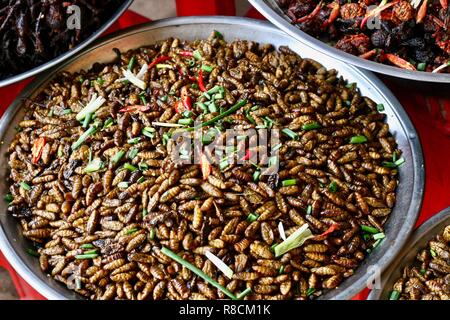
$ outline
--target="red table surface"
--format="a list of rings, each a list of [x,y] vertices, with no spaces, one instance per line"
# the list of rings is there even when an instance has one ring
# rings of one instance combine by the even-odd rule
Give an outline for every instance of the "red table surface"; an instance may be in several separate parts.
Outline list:
[[[446,105],[442,107],[442,100],[425,98],[417,94],[411,94],[410,90],[400,88],[392,84],[386,83],[398,98],[410,117],[419,135],[422,145],[425,160],[426,176],[424,200],[417,226],[432,216],[450,205],[450,168],[448,159],[450,158],[450,137],[444,134],[450,124],[445,122],[439,112],[450,111],[450,110],[439,110],[450,105],[450,94],[445,101]],[[4,265],[10,272],[19,294],[22,299],[43,299],[43,297],[33,290],[29,285],[13,272],[12,268],[8,266],[0,252],[0,266]],[[2,114],[19,93],[32,79],[28,79],[17,84],[0,89],[0,114]],[[127,11],[107,32],[107,33],[149,21],[149,20],[131,11]],[[178,15],[190,15],[184,6],[178,6]],[[247,16],[255,18],[262,18],[256,11],[250,10]],[[358,295],[353,299],[366,299],[367,289]],[[206,14],[214,14],[218,8],[210,5]],[[233,10],[235,6],[226,6],[221,10],[226,10],[227,15]],[[206,11],[196,10],[195,15]],[[177,3],[181,3],[185,0],[177,0]]]

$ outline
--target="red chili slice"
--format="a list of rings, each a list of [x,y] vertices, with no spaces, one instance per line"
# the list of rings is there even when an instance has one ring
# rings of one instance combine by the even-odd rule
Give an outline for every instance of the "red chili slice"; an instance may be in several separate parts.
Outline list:
[[[184,56],[191,57],[193,56],[193,52],[191,51],[182,51],[178,52],[178,54]]]
[[[155,59],[155,60],[148,65],[149,70],[150,69],[157,65],[159,63],[164,61],[171,60],[171,57],[167,56],[162,56]]]
[[[33,145],[32,150],[32,162],[33,164],[37,164],[42,154],[43,149],[46,143],[46,139],[43,137],[38,137],[40,138],[36,139]]]
[[[199,87],[201,91],[206,92],[207,90],[204,84],[203,77],[203,73],[201,69],[199,72],[199,74],[198,79],[197,79]]]
[[[149,105],[130,105],[132,106],[128,106],[119,110],[119,112],[125,113],[126,112],[135,112],[139,111],[140,112],[145,112],[151,109]]]

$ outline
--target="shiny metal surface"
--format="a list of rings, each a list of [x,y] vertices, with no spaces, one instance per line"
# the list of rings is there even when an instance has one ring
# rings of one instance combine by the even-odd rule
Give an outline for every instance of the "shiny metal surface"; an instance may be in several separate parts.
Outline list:
[[[5,79],[0,79],[0,88],[20,81],[44,71],[53,67],[84,49],[90,44],[112,25],[127,9],[131,4],[134,0],[126,0],[118,9],[97,31],[92,34],[87,38],[72,49],[61,55],[54,58],[53,59],[25,72],[21,73]]]
[[[48,83],[56,72],[64,70],[71,72],[89,68],[95,62],[108,62],[114,59],[115,55],[113,48],[124,50],[140,47],[170,37],[191,40],[208,37],[212,30],[218,30],[224,35],[226,40],[244,39],[267,43],[271,43],[276,46],[287,45],[302,56],[312,58],[322,63],[325,67],[339,69],[340,75],[352,82],[357,82],[362,93],[377,102],[384,104],[388,122],[406,161],[399,170],[401,183],[398,188],[398,201],[386,226],[387,239],[365,261],[356,271],[354,275],[342,283],[340,287],[325,294],[322,299],[349,299],[365,287],[368,276],[367,268],[376,264],[383,270],[392,261],[408,238],[418,216],[422,201],[424,182],[424,172],[422,152],[417,134],[406,113],[393,95],[372,73],[360,70],[347,64],[339,62],[300,43],[266,22],[236,17],[185,17],[162,20],[127,29],[100,40],[79,54],[33,81],[11,105],[0,121],[0,139],[5,142],[0,149],[0,154],[5,155],[7,148],[15,133],[14,128],[23,116],[22,101],[23,97],[33,97]],[[70,299],[78,297],[56,282],[41,273],[36,259],[25,254],[27,243],[21,235],[19,224],[10,216],[6,214],[6,204],[0,201],[0,248],[13,267],[18,271],[21,276],[43,295],[50,299]],[[0,168],[0,178],[4,181],[8,174],[6,160],[3,156]],[[7,186],[0,183],[0,196],[7,192]]]
[[[414,232],[409,240],[395,260],[387,270],[382,274],[380,288],[371,290],[371,291],[368,297],[369,300],[388,300],[394,283],[398,279],[402,276],[402,271],[404,267],[414,262],[416,254],[423,248],[426,247],[428,241],[438,234],[442,232],[445,227],[450,224],[450,207],[448,207],[431,218],[424,223]]]
[[[264,16],[275,25],[299,41],[310,47],[339,60],[359,67],[379,73],[409,80],[450,84],[450,74],[444,74],[414,71],[405,70],[400,68],[366,60],[344,52],[333,47],[305,33],[292,24],[290,19],[277,4],[277,0],[249,0],[250,3]]]

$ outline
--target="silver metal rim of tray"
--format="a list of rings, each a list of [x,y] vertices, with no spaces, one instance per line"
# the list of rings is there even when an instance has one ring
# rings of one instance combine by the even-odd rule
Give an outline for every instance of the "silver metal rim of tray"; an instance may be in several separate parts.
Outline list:
[[[339,60],[356,66],[364,69],[391,76],[416,81],[443,83],[450,83],[450,74],[437,73],[414,71],[407,70],[363,59],[337,49],[325,43],[320,40],[309,35],[301,30],[291,23],[291,20],[279,7],[276,0],[249,0],[250,3],[264,16],[271,22],[279,28],[295,38],[299,41],[313,48],[322,53]]]
[[[422,151],[418,136],[410,120],[398,101],[382,82],[371,73],[332,59],[326,55],[317,52],[285,34],[266,22],[244,18],[230,17],[213,17],[190,17],[172,18],[145,24],[118,32],[101,39],[63,64],[42,75],[32,82],[10,106],[0,121],[0,139],[5,142],[0,146],[0,154],[6,154],[6,150],[15,133],[14,127],[22,118],[24,110],[20,108],[25,97],[32,98],[58,71],[65,70],[71,72],[89,68],[94,62],[110,62],[115,56],[112,49],[117,47],[124,51],[146,45],[172,36],[188,40],[206,38],[212,30],[221,31],[227,41],[238,39],[251,40],[263,43],[271,43],[277,46],[286,45],[304,57],[311,57],[328,68],[335,68],[348,82],[357,82],[362,94],[385,106],[386,118],[406,161],[399,170],[398,200],[385,229],[387,239],[357,268],[354,275],[344,281],[339,287],[324,294],[320,299],[349,299],[366,287],[366,282],[370,275],[368,271],[375,265],[382,269],[386,268],[395,258],[411,233],[420,210],[424,187],[424,169]],[[19,225],[15,219],[7,213],[7,206],[5,202],[0,203],[0,248],[10,263],[27,282],[48,299],[79,299],[82,298],[46,275],[40,270],[37,259],[26,254],[27,242],[21,234]],[[8,175],[6,158],[4,157],[0,169],[0,176],[5,182]],[[0,188],[0,196],[7,193],[7,187],[4,183]]]
[[[72,49],[52,59],[51,60],[31,69],[13,76],[4,79],[0,79],[0,88],[10,85],[23,80],[27,78],[38,74],[53,67],[75,55],[76,54],[81,51],[89,45],[95,40],[115,22],[126,11],[133,1],[134,0],[126,0],[118,9],[98,30],[93,33],[87,38]]]
[[[401,277],[403,267],[414,262],[416,254],[423,248],[426,247],[426,243],[438,234],[442,232],[446,225],[450,225],[450,206],[432,217],[421,225],[412,235],[402,250],[402,252],[382,275],[379,289],[373,288],[368,296],[368,300],[388,300],[393,287],[394,282]]]

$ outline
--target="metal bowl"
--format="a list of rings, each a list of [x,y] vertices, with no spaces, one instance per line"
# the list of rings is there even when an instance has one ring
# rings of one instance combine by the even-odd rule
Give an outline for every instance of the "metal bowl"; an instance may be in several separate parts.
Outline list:
[[[349,299],[363,289],[369,276],[367,268],[376,264],[383,270],[393,260],[408,238],[418,216],[422,200],[424,184],[424,172],[422,152],[417,134],[406,113],[393,95],[372,73],[360,70],[350,65],[339,62],[300,43],[266,22],[242,18],[228,17],[184,17],[162,20],[121,31],[101,40],[56,68],[39,77],[28,86],[9,108],[0,121],[0,139],[4,142],[0,149],[0,154],[5,155],[7,148],[15,133],[14,128],[22,118],[24,113],[22,106],[24,97],[32,98],[50,81],[55,73],[63,70],[73,72],[91,67],[94,62],[111,62],[116,56],[112,49],[117,48],[127,50],[150,44],[171,37],[177,37],[181,39],[192,40],[208,37],[212,30],[217,30],[224,34],[226,40],[244,39],[265,43],[271,43],[276,46],[287,45],[302,56],[312,58],[322,63],[325,67],[339,69],[340,75],[352,82],[357,82],[362,94],[385,106],[388,122],[406,161],[399,170],[400,180],[397,203],[386,226],[387,240],[365,260],[352,277],[344,281],[338,289],[327,292],[322,299]],[[21,234],[20,226],[14,218],[6,213],[6,204],[0,201],[0,248],[11,264],[25,280],[44,296],[50,299],[68,299],[78,297],[55,281],[46,276],[39,268],[37,259],[27,255],[26,251],[28,244]],[[4,157],[0,167],[0,177],[4,182],[8,175],[6,161]],[[0,184],[0,196],[8,191],[6,184]]]
[[[90,44],[112,25],[127,9],[131,4],[134,0],[126,0],[118,9],[102,26],[83,41],[77,45],[72,49],[40,65],[29,70],[4,79],[0,79],[0,88],[20,81],[37,74],[43,71],[53,67],[65,60],[73,56],[85,48]]]
[[[380,288],[376,288],[372,289],[368,297],[369,300],[388,300],[394,284],[402,275],[402,272],[404,267],[413,263],[419,250],[427,246],[428,241],[443,231],[446,226],[450,224],[450,206],[432,217],[420,226],[412,235],[403,249],[401,254],[397,256],[394,263],[382,274],[381,279]]]
[[[411,71],[375,62],[360,58],[337,49],[325,43],[320,40],[309,35],[301,30],[291,23],[291,18],[287,16],[279,6],[276,0],[248,0],[252,5],[271,22],[284,31],[299,41],[320,52],[347,63],[369,70],[394,77],[418,81],[450,84],[450,74],[433,73],[427,72]]]

